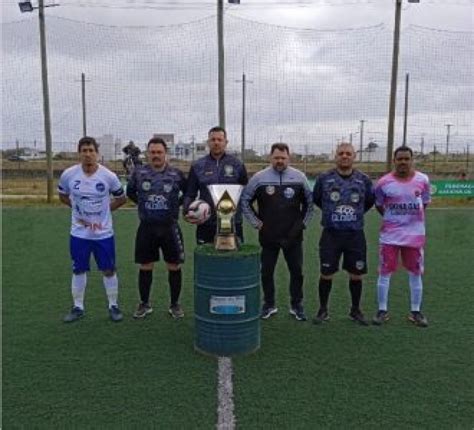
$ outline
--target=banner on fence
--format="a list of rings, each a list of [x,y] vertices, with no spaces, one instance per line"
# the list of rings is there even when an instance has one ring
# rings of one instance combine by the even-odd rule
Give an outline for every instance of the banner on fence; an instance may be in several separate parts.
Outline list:
[[[474,181],[450,180],[435,180],[431,182],[431,193],[433,196],[454,197],[474,197]]]

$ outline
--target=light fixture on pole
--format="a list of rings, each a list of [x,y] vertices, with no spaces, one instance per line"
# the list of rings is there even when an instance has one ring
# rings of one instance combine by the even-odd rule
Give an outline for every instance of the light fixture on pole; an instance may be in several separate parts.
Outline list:
[[[47,202],[51,204],[53,197],[53,177],[52,154],[51,120],[50,113],[49,94],[46,47],[46,38],[45,23],[44,8],[59,6],[59,4],[44,5],[44,0],[39,0],[36,8],[28,1],[18,2],[21,13],[31,12],[35,9],[38,9],[40,40],[41,70],[42,79],[43,101],[44,125],[45,141],[45,145],[47,161]]]

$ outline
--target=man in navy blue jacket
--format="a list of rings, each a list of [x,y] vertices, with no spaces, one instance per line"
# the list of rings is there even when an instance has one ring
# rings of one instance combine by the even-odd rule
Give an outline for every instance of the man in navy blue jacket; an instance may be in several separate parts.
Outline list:
[[[208,140],[209,154],[196,161],[191,167],[188,178],[188,183],[183,205],[183,209],[185,216],[191,203],[198,197],[208,203],[212,209],[211,217],[204,223],[197,226],[196,235],[197,244],[213,243],[217,227],[217,219],[214,206],[213,201],[207,186],[213,184],[235,184],[246,185],[248,181],[247,171],[244,165],[238,158],[225,152],[228,142],[226,130],[221,127],[212,127],[208,133]],[[242,217],[239,204],[239,208],[235,216],[235,232],[241,242],[243,242]]]

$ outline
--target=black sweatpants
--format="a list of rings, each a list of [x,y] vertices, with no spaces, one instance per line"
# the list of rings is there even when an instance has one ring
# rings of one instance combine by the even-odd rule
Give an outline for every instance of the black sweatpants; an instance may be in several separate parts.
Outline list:
[[[302,241],[298,241],[290,246],[282,248],[279,244],[274,244],[262,246],[261,261],[261,278],[265,304],[273,307],[275,304],[275,294],[274,271],[281,248],[290,273],[290,283],[289,288],[292,307],[301,304],[303,297],[303,275],[302,271],[303,261],[303,250]]]

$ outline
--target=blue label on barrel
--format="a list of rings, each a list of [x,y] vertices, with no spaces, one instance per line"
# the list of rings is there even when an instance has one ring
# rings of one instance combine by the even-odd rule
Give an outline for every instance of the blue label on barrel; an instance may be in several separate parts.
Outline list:
[[[245,313],[245,296],[210,296],[210,313],[215,314],[219,314],[232,315]]]

